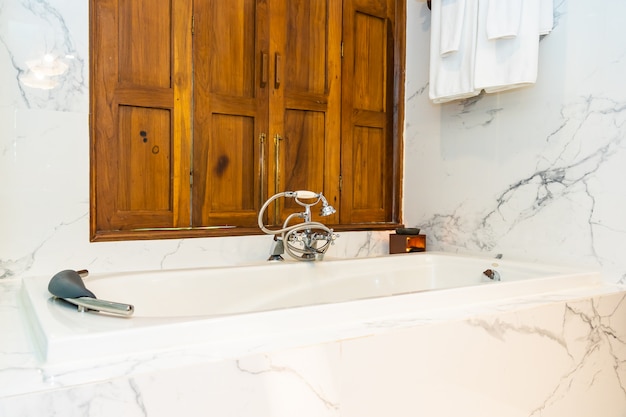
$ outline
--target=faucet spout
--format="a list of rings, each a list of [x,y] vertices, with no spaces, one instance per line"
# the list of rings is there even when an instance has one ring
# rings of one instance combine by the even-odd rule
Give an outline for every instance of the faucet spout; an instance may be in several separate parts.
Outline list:
[[[283,255],[284,253],[284,243],[282,239],[275,235],[270,251],[270,255],[267,261],[284,261]]]

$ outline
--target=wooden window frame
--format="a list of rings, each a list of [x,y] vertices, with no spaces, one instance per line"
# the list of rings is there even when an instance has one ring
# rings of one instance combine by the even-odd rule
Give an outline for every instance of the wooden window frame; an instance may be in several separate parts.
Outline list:
[[[393,124],[392,129],[394,159],[391,168],[393,177],[392,181],[391,216],[390,221],[375,223],[338,224],[329,225],[338,231],[355,231],[390,230],[402,225],[402,194],[403,150],[406,48],[406,2],[402,0],[395,0],[395,24],[393,30]],[[150,240],[157,239],[174,239],[198,237],[216,237],[254,235],[263,234],[258,228],[216,228],[168,227],[139,230],[100,230],[97,219],[99,202],[97,188],[101,186],[96,174],[96,165],[99,151],[98,144],[98,132],[93,118],[98,117],[98,111],[93,94],[98,83],[103,81],[98,73],[97,54],[91,53],[90,59],[90,241]],[[187,5],[189,17],[186,22],[179,22],[180,26],[177,30],[186,31],[188,35],[187,40],[181,44],[184,49],[182,53],[191,63],[192,25],[191,0]],[[100,16],[101,11],[97,7],[98,0],[90,0],[90,46],[92,51],[98,47],[94,23]],[[190,91],[180,91],[179,96],[174,89],[175,100],[191,102]],[[190,128],[191,120],[183,120],[174,129],[179,131]],[[188,152],[191,156],[190,141],[182,141],[180,152]],[[185,168],[178,167],[177,181],[185,181]],[[189,199],[189,192],[182,191],[173,197],[182,200]],[[176,78],[173,83],[189,82],[175,70]],[[181,207],[189,207],[189,202],[181,204]],[[184,217],[186,213],[175,214]]]

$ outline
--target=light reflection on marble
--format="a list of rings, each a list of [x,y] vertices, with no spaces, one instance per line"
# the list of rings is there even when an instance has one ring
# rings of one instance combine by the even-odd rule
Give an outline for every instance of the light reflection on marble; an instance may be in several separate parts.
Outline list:
[[[3,86],[12,89],[12,94],[2,95],[0,105],[11,105],[21,108],[67,111],[85,110],[88,102],[87,85],[88,64],[87,60],[86,39],[80,44],[76,42],[77,29],[86,29],[85,23],[72,27],[73,22],[88,21],[87,2],[76,7],[63,1],[30,1],[4,0],[0,5],[2,12],[0,16],[0,45],[4,46],[3,51],[7,58],[2,60],[0,76]],[[79,51],[79,47],[86,48]]]

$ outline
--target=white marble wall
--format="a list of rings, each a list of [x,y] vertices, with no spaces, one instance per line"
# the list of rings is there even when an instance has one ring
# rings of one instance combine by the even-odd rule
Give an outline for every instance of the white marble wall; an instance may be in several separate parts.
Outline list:
[[[626,281],[626,108],[626,27],[622,18],[626,13],[626,2],[619,0],[592,1],[555,0],[555,29],[540,42],[539,72],[536,86],[494,95],[487,95],[443,105],[432,105],[428,99],[429,13],[421,0],[407,0],[409,11],[406,97],[405,220],[408,225],[419,225],[427,232],[429,248],[453,251],[501,253],[507,256],[601,267],[610,281]]]
[[[455,251],[502,253],[506,256],[602,267],[611,281],[626,280],[626,215],[626,192],[623,183],[626,178],[624,111],[626,100],[624,26],[619,19],[626,11],[626,2],[607,0],[599,8],[592,2],[555,0],[555,30],[541,41],[539,79],[534,87],[442,105],[432,105],[427,98],[429,13],[422,0],[406,0],[408,9],[404,211],[406,225],[420,225],[429,236],[429,248]],[[266,236],[89,244],[88,240],[88,2],[0,0],[0,218],[0,277],[45,273],[65,267],[87,267],[98,271],[240,263],[266,258],[267,240]],[[345,233],[328,255],[347,256],[386,253],[386,233]]]

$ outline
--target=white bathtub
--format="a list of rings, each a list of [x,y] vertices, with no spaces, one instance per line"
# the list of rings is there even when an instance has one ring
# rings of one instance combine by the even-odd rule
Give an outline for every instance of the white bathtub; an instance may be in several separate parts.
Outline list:
[[[531,264],[486,258],[428,252],[362,259],[334,260],[313,263],[291,262],[231,267],[106,274],[93,273],[84,280],[87,287],[101,299],[134,304],[136,314],[128,319],[94,312],[78,313],[75,307],[52,298],[46,289],[50,277],[24,278],[23,296],[29,321],[43,360],[52,363],[101,358],[109,356],[132,355],[158,350],[174,350],[202,346],[214,352],[216,358],[248,351],[252,346],[269,348],[283,344],[317,342],[369,334],[378,322],[393,320],[428,320],[430,311],[463,308],[481,303],[502,302],[513,298],[597,285],[601,282],[599,273],[566,267]],[[495,283],[482,274],[487,269],[497,270],[503,281]]]

